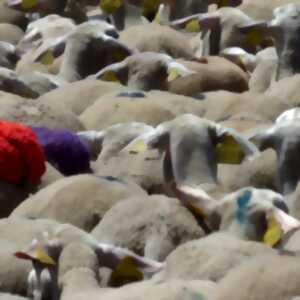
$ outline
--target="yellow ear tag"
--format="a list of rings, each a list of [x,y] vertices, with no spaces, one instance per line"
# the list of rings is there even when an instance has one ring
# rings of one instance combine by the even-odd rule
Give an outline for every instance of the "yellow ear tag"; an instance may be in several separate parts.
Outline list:
[[[105,72],[101,77],[100,79],[106,81],[120,82],[115,73],[116,72],[114,72],[110,70],[110,71]]]
[[[265,48],[269,47],[273,47],[275,46],[273,38],[269,37],[267,37],[263,39],[261,43],[262,47]]]
[[[162,11],[158,10],[156,15],[153,21],[153,23],[157,24],[161,24],[161,12]]]
[[[196,206],[193,205],[193,204],[189,204],[187,205],[188,207],[191,211],[192,212],[197,216],[202,217],[200,218],[205,218],[206,216],[205,212],[200,208]]]
[[[225,135],[222,142],[217,144],[216,149],[216,154],[218,163],[229,164],[240,164],[243,160],[245,156],[244,152],[243,151],[239,145],[234,139],[233,137],[229,135]]]
[[[250,30],[250,31],[247,35],[247,41],[250,45],[255,46],[256,46],[262,43],[263,37],[259,29],[255,28],[254,28]]]
[[[145,152],[148,148],[147,144],[146,143],[143,139],[140,139],[130,145],[127,150],[128,150],[129,153],[140,153]]]
[[[115,14],[119,8],[120,9],[123,5],[123,0],[100,0],[100,1],[99,5],[102,11],[108,14]]]
[[[218,8],[222,7],[229,6],[228,4],[230,4],[228,2],[230,1],[226,0],[218,0],[217,3]]]
[[[168,79],[167,77],[168,82],[170,82],[178,78],[179,76],[180,78],[180,75],[177,69],[176,68],[172,68],[169,70]]]
[[[114,270],[111,275],[111,283],[114,285],[120,285],[126,283],[135,281],[139,281],[143,279],[143,274],[138,268],[132,257],[127,256],[122,259],[118,265]]]
[[[185,27],[185,30],[189,32],[199,32],[200,30],[200,25],[198,19],[193,19],[187,23]]]
[[[54,59],[53,52],[50,50],[49,50],[45,52],[42,56],[39,61],[44,65],[51,65],[53,62],[55,58]]]
[[[119,62],[123,60],[127,57],[124,52],[120,49],[115,49],[112,54],[113,58],[116,62]]]
[[[144,0],[142,12],[144,14],[148,14],[154,12],[156,12],[158,9],[160,4],[160,0]]]
[[[22,3],[22,9],[29,9],[33,8],[38,5],[39,1],[40,0],[23,0]]]
[[[268,226],[268,228],[266,232],[263,237],[263,242],[268,245],[272,247],[277,244],[280,240],[283,234],[283,230],[281,228],[280,224],[273,218],[269,221]]]
[[[55,261],[43,250],[41,249],[37,249],[35,253],[36,257],[35,258],[40,262],[44,264],[51,265],[56,265]]]

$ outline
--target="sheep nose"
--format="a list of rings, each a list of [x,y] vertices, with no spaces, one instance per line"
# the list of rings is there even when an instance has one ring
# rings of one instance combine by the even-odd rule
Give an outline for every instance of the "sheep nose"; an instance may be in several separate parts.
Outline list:
[[[119,38],[119,34],[116,30],[112,29],[108,30],[105,32],[105,33],[110,36],[117,39]]]
[[[289,213],[289,209],[287,205],[282,200],[278,200],[276,198],[273,202],[274,206],[275,206],[283,211],[288,214]]]

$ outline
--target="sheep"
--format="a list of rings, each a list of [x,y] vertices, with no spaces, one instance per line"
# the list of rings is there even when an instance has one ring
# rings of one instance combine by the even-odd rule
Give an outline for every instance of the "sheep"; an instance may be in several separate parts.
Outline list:
[[[182,58],[187,60],[191,60],[199,58],[199,50],[201,54],[201,42],[198,37],[190,36],[184,34],[176,31],[168,26],[163,26],[159,24],[155,23],[145,24],[133,26],[125,30],[120,33],[120,41],[132,49],[136,49],[141,52],[155,52],[164,53],[169,55],[175,58]]]
[[[253,73],[257,67],[261,62],[270,61],[268,60],[276,61],[278,57],[276,51],[274,47],[268,47],[256,53],[256,55],[249,53],[243,49],[238,47],[231,47],[227,48],[223,49],[225,50],[220,51],[220,56],[228,59],[233,62],[239,66],[244,70],[252,74],[251,75],[250,81],[251,79],[252,81]]]
[[[241,5],[238,6],[239,9],[253,18],[259,20],[264,20],[268,21],[272,19],[273,15],[273,10],[280,6],[290,3],[300,3],[298,0],[268,0],[261,2],[263,1],[255,0],[244,0]]]
[[[64,176],[55,168],[50,164],[47,161],[46,164],[46,170],[44,174],[41,179],[41,181],[37,189],[37,190],[41,190],[43,188],[60,179],[64,178]]]
[[[244,187],[251,186],[262,189],[269,189],[278,192],[280,191],[278,173],[277,169],[276,164],[277,159],[276,154],[273,149],[269,149],[264,151],[254,159],[250,161],[245,161],[240,165],[235,166],[229,165],[220,165],[218,169],[218,177],[221,184],[226,190],[233,191],[240,189]]]
[[[168,90],[173,93],[187,96],[196,97],[200,94],[207,91],[212,91],[220,89],[236,92],[242,92],[248,89],[248,79],[246,74],[235,65],[222,58],[214,57],[209,57],[206,63],[200,63],[179,60],[175,61],[162,54],[150,52],[144,52],[130,56],[120,63],[113,64],[103,69],[94,76],[103,80],[116,81],[128,86],[129,88],[147,91],[152,89],[159,90]]]
[[[1,253],[0,259],[1,267],[0,273],[1,283],[1,293],[10,293],[16,295],[26,296],[27,286],[27,277],[31,269],[31,264],[27,261],[18,259],[11,254],[25,247],[37,236],[43,231],[55,226],[59,225],[57,222],[49,220],[29,220],[16,218],[10,219],[3,218],[0,220],[1,244],[2,246],[0,251]]]
[[[47,16],[31,22],[27,27],[25,34],[19,42],[17,46],[18,53],[25,53],[32,49],[33,49],[41,45],[46,39],[51,38],[55,38],[63,36],[69,33],[76,28],[75,24],[71,19],[61,17],[57,15],[52,14]]]
[[[130,49],[116,39],[105,33],[107,29],[111,30],[111,25],[101,21],[89,21],[79,25],[69,34],[60,38],[48,39],[49,45],[43,45],[38,49],[36,50],[34,62],[44,61],[47,64],[51,63],[53,58],[56,58],[64,52],[64,56],[58,76],[65,80],[67,82],[77,81],[97,72],[109,64],[120,61],[133,53],[133,50]],[[52,58],[48,61],[48,55]]]
[[[112,270],[111,279],[111,284],[116,284],[120,280],[140,280],[151,276],[162,268],[162,264],[157,262],[137,255],[126,249],[116,247],[112,245],[100,243],[88,234],[72,226],[65,224],[61,224],[61,226],[48,231],[44,231],[39,238],[35,238],[27,249],[15,252],[15,256],[19,258],[32,261],[33,265],[33,271],[28,275],[29,287],[28,293],[35,299],[46,299],[43,297],[53,297],[50,299],[58,299],[62,286],[62,293],[65,293],[66,284],[72,278],[66,279],[68,273],[78,269],[92,268],[96,272],[97,265],[108,268]],[[134,271],[134,278],[130,277]],[[65,253],[73,254],[70,256]],[[75,251],[76,247],[79,251]]]
[[[298,74],[297,74],[290,77],[287,77],[278,81],[273,83],[265,93],[268,97],[275,97],[280,98],[282,102],[286,104],[286,107],[284,111],[291,108],[296,107],[297,107],[299,103],[298,92],[299,83],[300,75]]]
[[[46,126],[50,128],[64,128],[75,131],[79,131],[86,130],[84,126],[75,115],[57,103],[41,104],[33,100],[26,99],[12,95],[8,93],[1,92],[0,95],[0,119],[20,122],[29,126]]]
[[[1,11],[0,18],[0,23],[6,23],[15,25],[20,27],[23,29],[27,26],[28,22],[28,18],[26,17],[25,13],[16,11],[17,10],[12,9],[7,6],[7,0],[1,0],[0,3],[0,13]]]
[[[141,197],[138,196],[130,198],[117,204],[110,209],[91,233],[100,242],[113,244],[116,246],[128,248],[138,254],[158,261],[164,261],[167,255],[178,246],[190,240],[198,239],[204,236],[204,233],[198,225],[196,221],[190,213],[182,206],[178,200],[160,195],[155,195],[151,196]],[[118,225],[122,223],[121,227]]]
[[[257,42],[262,43],[262,39],[258,41],[251,36],[245,35],[240,29],[240,27],[255,23],[255,20],[251,18],[240,10],[238,8],[224,7],[214,12],[210,12],[203,14],[194,15],[186,18],[177,20],[170,23],[170,27],[180,29],[185,28],[190,31],[189,26],[192,22],[196,22],[196,29],[203,31],[204,37],[204,48],[203,55],[218,55],[223,50],[229,47],[239,47],[250,53],[255,54],[257,47]],[[204,32],[209,31],[209,36]]]
[[[64,81],[60,80],[60,79],[53,75],[40,72],[36,71],[33,71],[35,72],[19,75],[18,78],[31,88],[33,92],[37,93],[38,97],[54,89],[56,89],[61,86],[64,85]]]
[[[142,296],[148,299],[190,299],[190,297],[200,297],[213,294],[215,289],[215,285],[208,281],[195,281],[173,280],[165,282],[158,282],[146,281],[130,284],[117,289],[107,288],[101,288],[96,267],[106,265],[113,270],[110,276],[110,284],[113,285],[133,281],[146,275],[150,275],[161,270],[162,264],[134,255],[125,249],[115,247],[103,244],[98,244],[92,240],[84,240],[84,235],[76,237],[72,237],[66,244],[61,240],[52,241],[44,243],[37,242],[32,244],[31,251],[19,252],[16,254],[21,258],[26,258],[30,260],[36,260],[31,278],[29,278],[33,284],[33,290],[35,295],[46,297],[57,300],[58,294],[62,300],[79,299],[87,296],[91,299],[98,299],[100,295],[106,299],[138,299]],[[38,263],[42,269],[42,274],[55,274],[47,280],[46,277],[37,277]],[[39,246],[41,247],[38,255],[33,252]],[[64,235],[68,234],[65,227]],[[57,253],[61,253],[58,260]],[[56,263],[50,266],[49,262]]]
[[[95,174],[102,176],[113,176],[127,179],[134,182],[150,194],[165,194],[169,196],[172,196],[165,187],[162,166],[162,158],[157,150],[148,150],[142,153],[127,152],[125,146],[116,156],[112,157],[107,161],[97,160],[93,166]]]
[[[23,37],[24,35],[24,33],[22,29],[15,25],[7,23],[1,23],[0,26],[0,40],[11,44],[15,46],[17,46],[17,45]]]
[[[114,92],[113,98],[104,96],[99,98],[95,103],[87,108],[79,117],[82,123],[83,123],[87,130],[102,130],[115,124],[133,122],[142,122],[148,125],[154,126],[157,125],[163,121],[171,119],[174,117],[174,113],[167,107],[161,104],[162,101],[148,101],[147,97],[138,98],[130,97],[116,97]]]
[[[63,85],[39,97],[38,102],[46,104],[51,102],[52,103],[56,103],[59,105],[64,105],[66,109],[71,111],[78,116],[85,111],[88,107],[93,105],[97,99],[110,92],[119,90],[121,91],[126,89],[126,88],[117,83],[97,80],[86,79],[75,82]]]
[[[27,298],[19,296],[6,293],[0,293],[0,299],[5,300],[29,300],[29,298]]]
[[[121,62],[116,64],[113,64],[99,71],[94,77],[98,79],[120,81],[122,84],[127,85],[132,89],[147,91],[153,89],[160,90],[164,90],[168,89],[168,82],[172,81],[179,77],[186,77],[196,72],[190,70],[183,65],[174,61],[170,56],[163,54],[152,52],[144,52],[142,53],[138,53],[130,56]]]
[[[128,8],[128,4],[130,4],[141,7],[142,11],[141,12],[149,21],[153,20],[158,10],[159,10],[160,4],[164,4],[169,6],[170,14],[169,16],[171,20],[180,18],[194,14],[202,12],[207,12],[208,8],[210,4],[216,4],[220,7],[225,6],[236,6],[241,4],[241,0],[232,0],[228,1],[214,0],[197,0],[199,1],[191,0],[180,1],[164,0],[152,0],[148,1],[134,0],[130,0],[114,2],[109,2],[105,0],[100,0],[100,6],[103,11],[110,15],[112,15],[113,21],[116,26],[120,30],[124,29],[125,23],[126,12]]]
[[[293,93],[296,86],[292,85],[291,89],[288,88],[281,94],[270,93],[262,94],[254,92],[245,92],[240,94],[224,91],[207,92],[202,94],[202,105],[205,112],[201,117],[218,122],[223,122],[231,120],[254,120],[254,126],[258,125],[264,125],[269,124],[275,121],[280,114],[291,107],[290,99],[285,98],[286,94],[290,92]]]
[[[15,66],[19,58],[17,54],[16,53],[16,48],[12,44],[2,41],[0,43],[0,53],[1,55],[0,66],[3,67],[10,69],[14,69]]]
[[[300,222],[296,219],[288,215],[288,208],[281,195],[270,190],[258,189],[247,187],[227,195],[222,199],[217,201],[201,198],[201,189],[190,189],[190,195],[198,199],[198,204],[194,206],[198,216],[202,217],[211,230],[227,231],[240,238],[246,240],[261,241],[270,246],[277,247],[281,240],[286,234],[299,227]]]
[[[255,30],[258,32],[257,35],[262,35],[271,36],[274,40],[276,49],[278,56],[278,63],[275,78],[276,81],[286,77],[299,73],[298,50],[297,33],[299,28],[300,8],[300,4],[291,3],[276,8],[273,13],[274,15],[273,19],[269,22],[261,22],[248,25],[240,26],[242,31],[247,32]]]
[[[54,219],[60,222],[69,223],[85,230],[90,231],[98,224],[108,209],[123,199],[136,194],[141,195],[145,194],[143,190],[135,184],[131,184],[116,178],[110,177],[98,177],[94,175],[78,175],[60,179],[49,185],[27,199],[11,213],[11,218],[34,218],[32,219],[47,218]],[[65,205],[65,209],[60,209]]]
[[[276,254],[275,250],[257,242],[249,241],[244,241],[237,238],[228,233],[214,233],[206,237],[200,239],[187,242],[184,244],[177,247],[166,259],[163,270],[154,277],[155,280],[169,280],[173,279],[196,280],[209,280],[214,282],[218,282],[227,275],[230,271],[244,262],[254,257],[264,254]]]
[[[288,255],[278,255],[270,254],[268,255],[262,255],[259,257],[255,257],[235,268],[219,283],[214,300],[225,300],[229,299],[233,300],[238,299],[254,299],[258,300],[269,299],[279,299],[277,300],[291,299],[295,296],[299,295],[299,278],[298,274],[299,270],[299,257]],[[237,285],[237,281],[240,283]]]
[[[280,191],[285,194],[292,193],[295,189],[297,185],[299,179],[299,175],[297,171],[298,167],[298,147],[298,138],[297,133],[299,125],[300,125],[299,120],[295,119],[296,120],[283,120],[275,124],[268,129],[257,134],[252,137],[252,140],[256,142],[261,150],[264,150],[268,148],[271,148],[275,150],[278,158],[278,163],[277,163],[280,182]]]
[[[74,19],[78,24],[87,20],[86,9],[86,4],[91,4],[95,5],[95,0],[88,1],[84,1],[66,0],[60,1],[38,0],[33,3],[29,3],[23,0],[6,0],[9,7],[13,9],[22,12],[31,13],[37,13],[41,16],[52,14],[57,14],[69,17]]]
[[[118,153],[135,138],[144,133],[153,130],[153,127],[147,125],[143,123],[135,122],[131,123],[122,123],[114,125],[101,131],[85,131],[77,133],[77,134],[81,140],[89,145],[90,152],[93,159],[97,160],[98,156],[101,161],[107,161]]]
[[[30,98],[37,98],[38,94],[28,85],[22,80],[18,77],[18,76],[14,71],[4,67],[0,67],[0,90],[6,92],[18,95],[23,97]]]
[[[208,63],[201,63],[185,61],[178,61],[195,73],[185,77],[180,77],[170,83],[169,88],[169,92],[201,99],[202,93],[212,91],[223,90],[230,91],[234,93],[241,93],[248,90],[248,75],[241,69],[225,59],[215,56],[210,56],[205,58]]]
[[[238,164],[243,160],[245,156],[255,155],[258,151],[254,145],[248,142],[236,133],[219,125],[191,114],[184,114],[168,122],[160,124],[152,134],[139,137],[127,146],[128,151],[143,151],[143,146],[139,146],[139,141],[146,143],[144,147],[158,148],[161,152],[166,152],[163,163],[165,182],[170,188],[187,206],[191,205],[187,199],[184,190],[186,189],[199,187],[203,184],[211,184],[213,185],[217,183],[217,163],[227,163]],[[210,198],[204,194],[203,198]]]
[[[58,18],[58,22],[57,27],[51,26],[47,23],[47,19],[43,21],[38,20],[41,24],[37,23],[32,25],[32,29],[29,29],[27,39],[37,39],[35,46],[31,50],[32,44],[31,42],[27,53],[28,41],[24,37],[24,43],[20,45],[20,51],[27,52],[22,57],[17,66],[16,70],[18,74],[28,73],[33,69],[48,73],[56,74],[62,80],[66,83],[84,78],[91,74],[95,73],[108,64],[119,61],[134,52],[121,43],[117,40],[118,34],[115,28],[111,25],[104,21],[88,21],[75,27],[73,23],[70,28],[69,20],[55,16],[48,17]],[[36,26],[42,27],[38,31]],[[88,63],[87,57],[90,59]],[[59,23],[62,23],[60,28]]]

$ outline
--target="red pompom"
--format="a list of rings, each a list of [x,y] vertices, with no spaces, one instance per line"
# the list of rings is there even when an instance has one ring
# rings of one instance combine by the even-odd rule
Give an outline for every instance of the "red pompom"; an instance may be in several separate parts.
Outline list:
[[[45,164],[45,156],[42,148],[39,144],[36,136],[32,129],[18,123],[6,121],[0,121],[0,180],[2,180],[13,183],[19,183],[22,181],[28,182],[32,184],[37,184],[44,173],[46,169]]]

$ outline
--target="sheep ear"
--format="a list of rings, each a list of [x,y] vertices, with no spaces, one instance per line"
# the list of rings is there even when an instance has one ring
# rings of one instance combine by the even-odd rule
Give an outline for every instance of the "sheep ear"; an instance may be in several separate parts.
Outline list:
[[[168,78],[167,77],[168,82],[171,82],[180,77],[185,77],[197,73],[187,68],[183,65],[174,61],[170,63],[169,63],[167,68]]]
[[[6,2],[8,6],[13,8],[22,9],[26,10],[31,9],[35,7],[39,4],[39,0],[7,0]]]
[[[148,277],[162,270],[163,264],[156,261],[139,256],[135,254],[131,251],[123,248],[116,247],[112,245],[104,244],[98,244],[97,252],[99,260],[102,262],[103,266],[110,268],[113,271],[111,275],[111,284],[115,285],[119,285],[126,282],[130,281],[134,281],[141,280]]]
[[[212,12],[214,13],[209,13],[201,14],[199,17],[199,22],[201,29],[212,29],[220,25],[220,15],[216,12]]]
[[[186,31],[191,32],[199,32],[201,29],[199,22],[200,21],[196,18],[194,18],[187,22],[184,28]]]
[[[33,261],[37,261],[42,264],[45,265],[56,265],[56,263],[46,252],[42,247],[38,247],[33,251],[25,252],[21,251],[17,252],[14,254],[17,258],[29,260]]]
[[[210,197],[205,191],[200,188],[195,188],[188,186],[183,185],[179,185],[175,187],[178,193],[179,191],[179,198],[184,198],[188,200],[184,200],[185,204],[194,212],[200,216],[203,217],[209,216],[215,209],[215,205],[214,201],[216,201]]]
[[[146,1],[142,1],[144,2],[142,6],[142,15],[148,19],[151,23],[154,20],[157,15],[158,10],[159,12],[160,5],[160,1],[156,0],[148,0]]]
[[[229,0],[217,0],[215,1],[218,7],[219,8],[229,6],[235,7],[241,4],[243,2],[240,0],[235,1]]]
[[[146,18],[147,17],[142,16],[141,17],[142,24],[147,25],[152,23]]]
[[[257,46],[261,44],[265,37],[267,26],[267,22],[261,21],[263,22],[257,22],[253,21],[248,24],[242,25],[238,27],[238,28],[240,32],[245,34],[247,39],[248,43],[254,46]]]
[[[125,151],[131,154],[136,154],[145,152],[148,148],[148,146],[146,140],[143,138],[138,137],[138,138],[134,140],[121,151]]]
[[[34,60],[34,62],[39,62],[45,65],[51,65],[56,58],[63,54],[65,49],[66,43],[66,39],[64,38],[59,38],[50,45],[44,49],[43,49],[39,52],[37,56]]]
[[[275,218],[271,218],[268,222],[267,229],[263,237],[263,242],[268,245],[272,247],[276,245],[281,239],[283,235],[283,233],[282,229],[280,225]]]
[[[273,148],[273,146],[276,134],[274,130],[273,125],[263,125],[249,131],[246,135],[247,139],[252,143],[261,151],[263,151],[269,148]]]
[[[159,8],[154,18],[152,23],[161,24],[162,12],[164,8],[164,6],[162,3],[159,7]]]
[[[35,252],[35,259],[41,263],[47,265],[56,265],[55,261],[48,255],[44,249],[40,248],[37,248]]]
[[[155,17],[152,23],[161,24],[167,24],[169,21],[169,11],[167,9],[166,5],[162,4],[160,4],[159,8]]]
[[[109,38],[106,42],[108,46],[111,50],[111,54],[115,62],[119,62],[122,61],[129,56],[135,53],[134,52],[134,51],[125,45],[121,43],[117,40],[113,38]]]
[[[102,11],[106,13],[107,14],[115,14],[119,8],[120,9],[124,4],[124,0],[100,0],[99,5]]]
[[[35,7],[39,4],[39,0],[22,0],[22,8],[25,9],[30,9]]]
[[[201,29],[199,21],[200,14],[196,14],[188,17],[179,19],[171,22],[170,25],[172,28],[177,29],[183,29],[189,32],[199,32]]]
[[[156,146],[155,142],[159,140],[160,140],[161,136],[160,133],[153,131],[154,132],[146,133],[138,137],[128,144],[122,151],[122,152],[126,152],[132,154],[136,154],[145,152],[149,149],[156,148],[155,146]]]
[[[195,188],[190,186],[184,185],[177,185],[174,190],[177,198],[181,201],[184,206],[188,208],[190,212],[194,215],[202,228],[206,233],[210,233],[213,230],[218,229],[221,221],[221,218],[217,211],[217,205],[216,201],[209,196],[205,191],[200,188]]]
[[[276,245],[282,238],[284,234],[295,228],[299,228],[300,226],[300,222],[296,219],[277,208],[268,216],[267,217],[267,229],[263,237],[263,242],[268,245],[272,247]]]
[[[227,0],[217,0],[216,3],[219,9],[221,7],[229,6],[229,1]]]
[[[112,64],[106,67],[101,70],[96,74],[92,76],[93,78],[102,80],[122,83],[126,84],[126,80],[128,71],[128,65],[126,61],[123,61],[123,62]]]
[[[220,16],[218,13],[214,12],[215,13],[210,13],[198,14],[172,22],[171,25],[176,28],[181,28],[186,30],[190,32],[198,32],[205,29],[208,30],[214,28],[220,24]]]
[[[118,78],[117,73],[112,70],[108,70],[104,72],[103,73],[99,79],[106,81],[119,82],[121,81]]]
[[[43,55],[39,57],[38,61],[44,65],[51,65],[54,61],[55,59],[54,54],[52,50],[47,50]]]
[[[218,163],[229,164],[240,164],[243,160],[245,155],[243,151],[239,145],[236,141],[231,135],[227,134],[223,135],[219,143],[218,143],[216,147],[216,151],[217,159]]]
[[[143,280],[144,276],[144,275],[139,269],[136,263],[132,257],[128,256],[127,256],[122,259],[113,271],[110,278],[110,284],[113,286],[120,286],[125,284],[129,282],[139,281]]]
[[[252,156],[259,153],[259,151],[255,145],[243,137],[232,130],[220,127],[217,130],[217,136],[216,155],[218,163],[229,164],[239,164],[243,161],[246,156]]]

